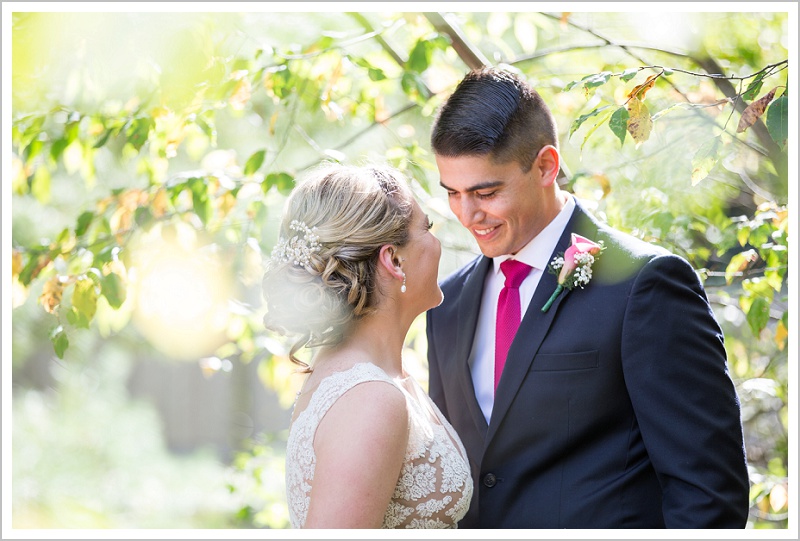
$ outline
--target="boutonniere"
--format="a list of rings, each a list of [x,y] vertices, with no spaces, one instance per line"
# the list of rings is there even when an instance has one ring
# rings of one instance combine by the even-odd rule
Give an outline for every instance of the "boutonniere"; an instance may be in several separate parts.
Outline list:
[[[555,257],[548,267],[548,271],[554,274],[558,274],[558,285],[549,299],[542,308],[541,312],[546,312],[555,300],[565,289],[569,291],[577,287],[584,288],[592,278],[592,266],[605,248],[602,240],[596,243],[572,232],[571,239],[571,245],[562,255]]]

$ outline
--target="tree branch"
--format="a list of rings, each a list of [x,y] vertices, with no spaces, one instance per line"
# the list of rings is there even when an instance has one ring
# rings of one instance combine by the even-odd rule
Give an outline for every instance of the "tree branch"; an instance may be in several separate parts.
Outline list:
[[[372,35],[376,41],[380,44],[382,48],[401,68],[405,68],[407,59],[390,44],[384,39],[380,32],[375,31],[370,22],[360,13],[350,13],[368,33],[368,35]],[[427,99],[434,95],[424,81],[420,81],[423,91],[423,97]]]
[[[451,15],[444,15],[438,12],[425,12],[424,15],[437,31],[448,36],[450,38],[453,49],[457,52],[459,56],[470,69],[476,69],[492,65],[479,49],[470,44],[456,24]]]

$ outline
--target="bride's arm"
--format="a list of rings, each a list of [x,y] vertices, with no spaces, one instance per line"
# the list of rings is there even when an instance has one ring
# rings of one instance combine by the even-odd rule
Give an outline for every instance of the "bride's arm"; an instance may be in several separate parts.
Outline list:
[[[308,512],[305,528],[380,528],[401,471],[408,439],[408,414],[405,398],[400,390],[386,382],[372,381],[359,384],[341,396],[331,407],[317,428],[314,443],[316,465]]]

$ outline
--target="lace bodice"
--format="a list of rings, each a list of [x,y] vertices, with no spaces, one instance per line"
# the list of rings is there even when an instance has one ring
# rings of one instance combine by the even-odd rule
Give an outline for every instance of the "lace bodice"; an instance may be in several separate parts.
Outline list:
[[[347,370],[335,373],[322,380],[308,404],[292,424],[287,443],[286,476],[287,500],[292,527],[299,528],[304,525],[308,512],[316,460],[313,443],[318,424],[328,410],[338,398],[357,384],[369,381],[385,381],[400,389],[406,398],[409,422],[409,436],[403,467],[397,482],[393,496],[384,516],[382,528],[454,528],[469,508],[473,487],[469,466],[464,448],[454,430],[425,392],[413,378],[393,379],[377,366],[370,363],[359,363]]]

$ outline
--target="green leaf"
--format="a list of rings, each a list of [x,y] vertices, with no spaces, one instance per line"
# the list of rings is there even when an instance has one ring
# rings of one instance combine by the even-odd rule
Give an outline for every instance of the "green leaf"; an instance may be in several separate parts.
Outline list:
[[[194,211],[203,224],[207,224],[211,217],[213,212],[212,206],[208,196],[208,186],[205,179],[200,177],[191,177],[187,182],[191,192]]]
[[[703,143],[695,154],[692,160],[692,169],[691,180],[693,187],[701,181],[708,176],[709,172],[716,164],[719,160],[719,152],[720,138],[717,136]]]
[[[592,134],[602,125],[608,120],[612,113],[608,111],[602,114],[596,124],[591,128],[587,132],[581,145],[581,151]]]
[[[117,246],[108,244],[107,240],[105,245],[101,244],[92,247],[92,250],[95,255],[94,256],[93,265],[101,266],[114,260],[119,249]]]
[[[782,288],[784,280],[782,273],[776,270],[766,270],[764,277],[766,281],[776,292],[780,292]]]
[[[756,297],[748,309],[746,318],[751,330],[755,336],[759,336],[762,330],[765,328],[769,321],[769,310],[770,306],[768,301],[762,297]]]
[[[347,55],[347,58],[351,60],[355,64],[360,67],[366,69],[369,77],[371,81],[378,81],[385,80],[386,76],[383,70],[374,66],[365,59],[361,57],[356,57],[351,55]]]
[[[267,175],[262,183],[262,189],[266,194],[272,187],[276,187],[281,194],[289,194],[294,186],[293,177],[287,173],[282,172],[280,173],[271,173]]]
[[[763,85],[764,72],[758,76],[750,83],[745,91],[741,96],[742,99],[746,101],[752,101],[755,97],[760,91]]]
[[[622,81],[626,82],[634,78],[640,70],[638,69],[640,68],[630,68],[628,69],[627,69],[619,76]]]
[[[588,113],[581,116],[573,122],[570,128],[569,137],[571,137],[580,127],[585,121],[597,115],[611,106],[607,105],[605,106],[599,107]]]
[[[127,295],[127,291],[125,283],[119,275],[112,272],[102,278],[102,293],[112,308],[117,309],[124,303]]]
[[[212,147],[216,146],[216,129],[213,121],[205,119],[201,116],[195,116],[195,123],[208,138],[209,142]]]
[[[424,82],[418,73],[408,71],[403,74],[401,81],[401,86],[406,95],[415,99],[425,96],[427,91]]]
[[[73,326],[79,328],[89,329],[91,320],[84,314],[80,312],[73,306],[66,313],[66,318],[68,323]]]
[[[90,278],[86,277],[78,280],[75,284],[72,299],[72,306],[83,316],[89,321],[93,318],[97,308],[97,303],[98,293],[94,283]]]
[[[766,125],[771,137],[776,143],[782,147],[786,146],[788,135],[788,99],[785,94],[774,101],[769,107],[766,114]]]
[[[368,75],[371,81],[375,82],[383,80],[387,78],[383,70],[379,68],[368,68]]]
[[[18,279],[23,286],[28,286],[41,270],[40,263],[43,256],[38,254],[31,254],[29,260],[20,272]]]
[[[51,175],[49,170],[44,166],[38,166],[34,174],[31,183],[31,193],[41,204],[45,205],[49,203],[51,192]]]
[[[69,341],[67,336],[63,329],[60,325],[53,330],[50,335],[50,339],[53,345],[56,354],[58,358],[63,359],[64,352],[68,349],[69,345]]]
[[[149,206],[143,206],[137,208],[134,212],[134,220],[136,224],[146,230],[150,229],[154,222],[154,217],[151,210]]]
[[[193,197],[193,205],[194,211],[203,224],[207,224],[211,218],[213,213],[213,208],[210,201],[206,198],[201,198]]]
[[[621,106],[613,113],[609,121],[609,127],[614,134],[620,141],[621,145],[623,145],[627,134],[627,130],[629,115],[626,106]]]
[[[95,216],[93,212],[89,211],[85,211],[81,213],[77,220],[75,231],[75,235],[79,237],[85,234],[88,228]]]
[[[584,87],[588,89],[598,87],[606,84],[612,75],[612,72],[608,71],[603,71],[603,72],[591,75],[583,79]]]
[[[248,159],[245,165],[244,170],[244,174],[247,176],[254,174],[262,165],[264,161],[266,153],[266,150],[259,150],[251,155]]]
[[[64,136],[69,144],[70,143],[78,138],[79,133],[80,119],[80,115],[74,111],[70,117],[70,121],[65,125],[64,132]]]
[[[295,90],[295,84],[292,72],[284,65],[280,65],[268,71],[268,77],[271,83],[271,87],[274,93],[278,98],[283,99],[291,95]]]
[[[26,163],[30,163],[41,151],[44,145],[42,140],[38,139],[35,139],[26,147],[23,156],[23,158]]]
[[[61,138],[53,142],[50,151],[50,155],[53,160],[57,161],[63,153],[65,148],[68,146],[69,142],[65,138]]]
[[[572,81],[565,86],[563,90],[565,91],[565,92],[570,90],[580,83],[579,81]]]
[[[751,228],[744,226],[745,227],[740,226],[740,228],[737,232],[737,239],[740,245],[741,246],[745,246],[749,240]]]
[[[663,236],[667,236],[672,227],[672,226],[675,221],[675,216],[671,212],[667,211],[657,212],[652,218],[653,225],[661,231]]]
[[[154,124],[153,119],[147,117],[145,118],[138,118],[131,121],[126,131],[126,135],[130,144],[138,151],[148,139],[150,131]]]
[[[676,108],[682,108],[686,105],[683,103],[677,103],[659,111],[652,115],[652,121],[654,122]]]
[[[105,145],[110,137],[112,133],[113,129],[106,129],[93,145],[93,148],[99,148]]]
[[[661,73],[665,76],[672,76],[670,75],[674,74],[674,70],[669,68],[664,68],[663,72]]]
[[[415,44],[409,55],[408,61],[406,63],[407,70],[417,73],[421,73],[427,69],[430,63],[432,52],[432,47],[428,40],[419,39]]]

